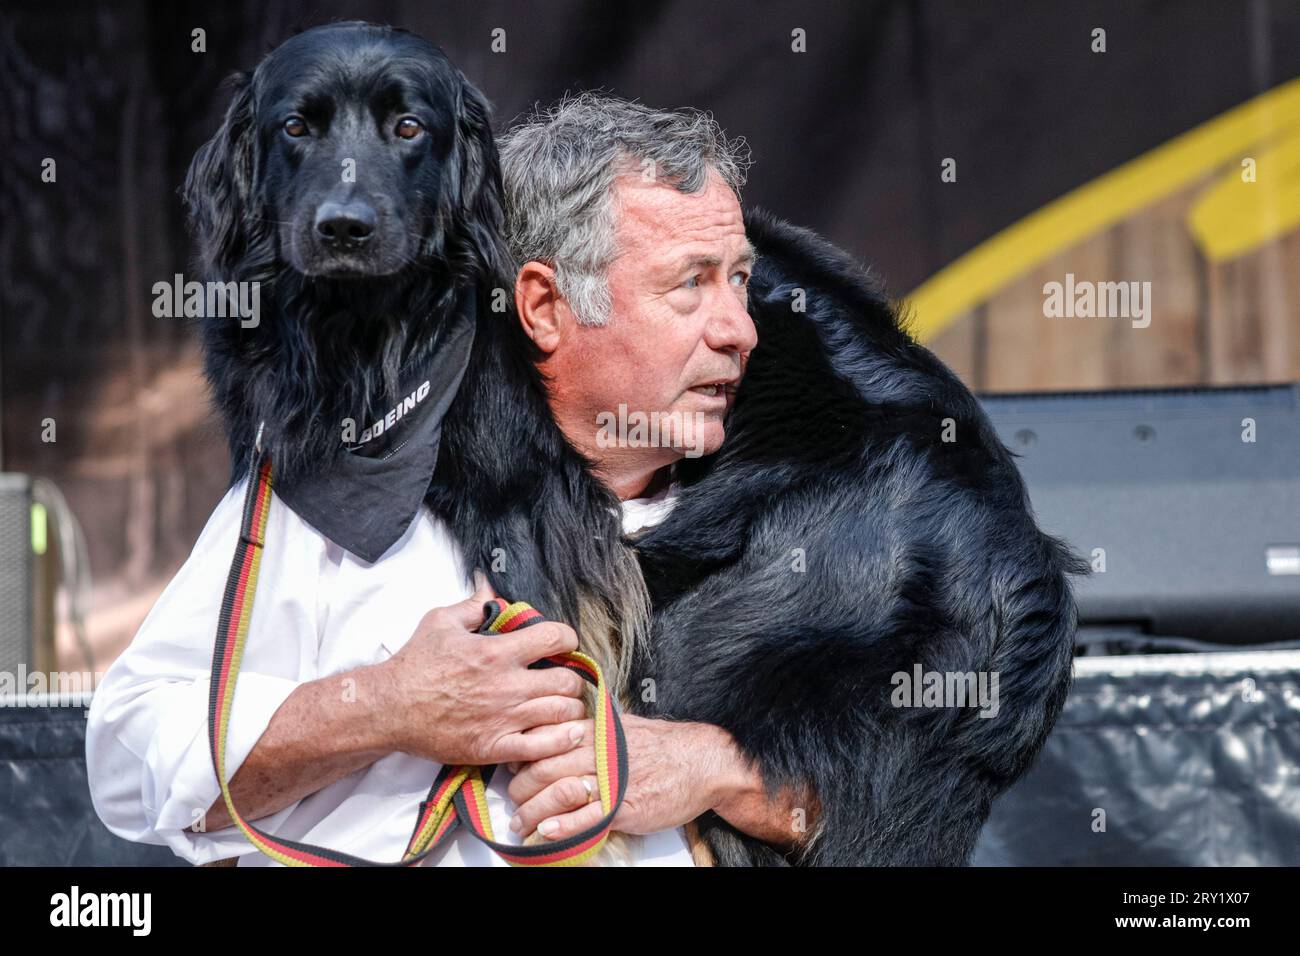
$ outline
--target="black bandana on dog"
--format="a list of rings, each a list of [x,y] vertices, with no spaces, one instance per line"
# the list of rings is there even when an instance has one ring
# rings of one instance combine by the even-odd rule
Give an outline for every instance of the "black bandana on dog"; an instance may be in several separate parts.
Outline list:
[[[305,521],[335,543],[369,563],[378,559],[404,534],[418,512],[430,484],[437,459],[443,418],[453,401],[468,364],[475,331],[476,311],[473,294],[439,334],[439,341],[432,357],[420,371],[404,377],[396,406],[377,422],[357,422],[356,440],[319,471],[286,484],[276,481],[274,492]]]

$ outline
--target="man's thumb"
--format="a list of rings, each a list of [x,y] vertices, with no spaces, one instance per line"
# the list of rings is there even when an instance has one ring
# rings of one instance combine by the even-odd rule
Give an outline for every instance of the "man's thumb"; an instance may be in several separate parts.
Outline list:
[[[482,572],[475,570],[474,575],[476,589],[472,595],[448,609],[454,619],[469,630],[475,630],[485,621],[484,604],[497,596],[490,582]]]

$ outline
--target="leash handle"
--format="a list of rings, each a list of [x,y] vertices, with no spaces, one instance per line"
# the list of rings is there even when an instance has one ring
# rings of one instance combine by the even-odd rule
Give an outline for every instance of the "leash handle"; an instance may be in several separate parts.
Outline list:
[[[595,739],[600,800],[605,813],[598,823],[571,837],[538,845],[515,845],[496,841],[488,812],[485,790],[497,766],[442,766],[420,808],[412,835],[400,862],[377,862],[316,845],[278,837],[247,822],[235,807],[226,776],[226,747],[236,685],[252,614],[272,497],[272,473],[269,457],[261,452],[261,427],[251,461],[239,538],[226,583],[217,630],[211,670],[208,723],[212,764],[230,817],[258,850],[286,866],[413,866],[434,852],[459,822],[512,866],[579,866],[603,847],[626,791],[628,771],[627,748],[619,713],[598,664],[589,656],[575,651],[534,661],[531,668],[566,667],[597,688]],[[486,636],[512,632],[545,619],[529,604],[495,599],[485,604],[486,620],[477,632]]]
[[[421,807],[421,812],[406,852],[409,857],[422,853],[428,846],[436,846],[457,820],[467,826],[477,838],[513,866],[579,866],[603,847],[625,794],[628,771],[626,744],[619,714],[597,663],[588,655],[575,651],[538,660],[529,666],[534,670],[561,666],[578,674],[597,689],[597,708],[594,716],[598,788],[604,814],[599,822],[569,837],[536,845],[517,845],[497,841],[491,825],[485,791],[497,766],[443,767]],[[486,635],[506,634],[544,621],[543,615],[526,603],[494,599],[485,603],[485,620],[478,633]],[[454,793],[450,808],[445,796]]]

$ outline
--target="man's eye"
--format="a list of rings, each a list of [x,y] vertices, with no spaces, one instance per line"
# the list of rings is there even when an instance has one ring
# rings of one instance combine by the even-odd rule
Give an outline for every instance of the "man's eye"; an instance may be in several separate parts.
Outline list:
[[[698,275],[694,275],[688,279],[683,283],[683,288],[692,289],[698,288],[700,276]]]
[[[749,274],[744,272],[738,272],[733,274],[731,278],[733,283],[742,287],[746,286],[749,280]]]
[[[307,125],[301,117],[293,114],[284,121],[283,128],[286,134],[294,138],[299,138],[307,135],[308,131]]]
[[[398,137],[409,140],[414,139],[420,135],[423,130],[422,124],[418,120],[413,117],[405,117],[399,120],[395,128],[395,133]]]

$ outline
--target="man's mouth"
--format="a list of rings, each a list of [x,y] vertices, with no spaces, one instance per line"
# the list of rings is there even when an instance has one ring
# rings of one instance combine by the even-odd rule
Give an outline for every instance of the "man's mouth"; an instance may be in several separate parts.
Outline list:
[[[739,381],[735,379],[729,379],[705,383],[690,387],[690,391],[710,397],[734,396]]]

